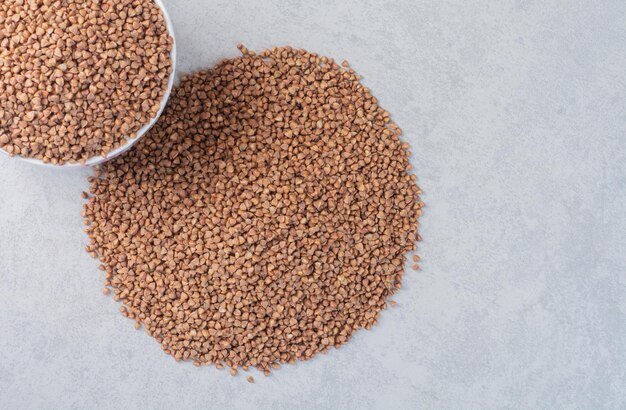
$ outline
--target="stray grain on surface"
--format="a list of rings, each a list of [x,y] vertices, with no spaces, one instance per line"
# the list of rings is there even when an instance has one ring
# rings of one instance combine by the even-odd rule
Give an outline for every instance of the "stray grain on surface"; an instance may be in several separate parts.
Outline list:
[[[257,367],[267,375],[282,363],[294,363],[347,342],[355,331],[375,325],[388,297],[400,289],[406,253],[414,250],[418,224],[419,198],[415,177],[407,173],[408,145],[400,143],[400,131],[367,88],[362,86],[353,70],[340,67],[331,59],[288,47],[274,48],[255,55],[241,46],[243,56],[221,62],[212,69],[185,77],[175,91],[160,121],[132,151],[102,166],[90,180],[90,194],[84,210],[91,242],[86,251],[98,255],[107,273],[107,283],[125,306],[125,315],[141,323],[174,359],[230,367],[235,375],[238,368]]]
[[[153,0],[103,0],[99,1],[33,0],[1,0],[0,5],[0,128],[0,147],[10,154],[37,159],[59,165],[70,162],[83,162],[92,157],[103,155],[122,145],[157,114],[166,89],[172,66],[170,54],[174,42],[168,33],[163,13]]]

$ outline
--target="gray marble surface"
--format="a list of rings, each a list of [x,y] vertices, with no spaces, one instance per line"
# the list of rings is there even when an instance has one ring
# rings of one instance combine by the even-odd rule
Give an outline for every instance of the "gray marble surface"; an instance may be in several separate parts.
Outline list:
[[[213,368],[179,364],[162,353],[158,344],[119,314],[117,303],[101,294],[103,275],[83,249],[87,241],[82,229],[80,191],[87,189],[87,171],[65,172],[42,169],[0,156],[0,409],[54,408],[110,409],[246,408],[291,409],[626,408],[626,4],[623,0],[383,1],[286,1],[166,0],[178,35],[180,72],[191,72],[237,54],[238,41],[253,49],[289,44],[349,61],[403,129],[412,148],[412,160],[428,206],[422,219],[421,272],[408,272],[396,309],[386,311],[373,331],[361,331],[348,345],[308,362],[282,368],[267,379],[255,371],[256,385]]]

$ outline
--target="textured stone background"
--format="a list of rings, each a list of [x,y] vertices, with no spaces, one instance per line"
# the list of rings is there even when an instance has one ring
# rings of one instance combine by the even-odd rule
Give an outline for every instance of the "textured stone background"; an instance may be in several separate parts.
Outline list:
[[[87,188],[86,173],[43,170],[2,156],[0,160],[0,408],[237,408],[310,409],[547,408],[626,408],[626,4],[623,0],[383,1],[288,1],[166,0],[178,34],[180,72],[191,72],[237,54],[236,43],[242,42],[254,50],[287,43],[350,61],[405,131],[427,207],[422,222],[422,271],[408,273],[395,310],[387,310],[373,332],[361,331],[347,346],[305,363],[285,367],[266,378],[255,372],[255,386],[221,371],[178,363],[161,352],[159,345],[118,313],[116,302],[101,295],[103,275],[83,250],[87,238],[82,232],[80,192]]]

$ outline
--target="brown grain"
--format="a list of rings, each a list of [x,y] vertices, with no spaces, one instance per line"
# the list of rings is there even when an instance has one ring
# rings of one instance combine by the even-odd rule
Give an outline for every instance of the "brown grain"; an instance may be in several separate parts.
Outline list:
[[[90,194],[84,212],[91,241],[87,252],[96,253],[105,267],[116,297],[123,301],[129,317],[140,322],[173,358],[235,369],[255,366],[267,374],[280,363],[294,363],[347,342],[355,331],[374,326],[388,297],[400,289],[406,252],[414,251],[420,198],[414,176],[407,173],[408,145],[400,143],[401,132],[352,70],[346,70],[325,57],[288,47],[276,48],[255,54],[241,46],[243,57],[223,61],[211,70],[184,77],[158,123],[133,151],[104,165],[90,181]]]
[[[153,0],[47,1],[1,0],[0,5],[0,128],[0,147],[10,154],[39,159],[48,163],[84,162],[91,157],[104,155],[123,144],[156,115],[165,92],[172,65],[170,55],[173,42],[167,31],[163,13]]]

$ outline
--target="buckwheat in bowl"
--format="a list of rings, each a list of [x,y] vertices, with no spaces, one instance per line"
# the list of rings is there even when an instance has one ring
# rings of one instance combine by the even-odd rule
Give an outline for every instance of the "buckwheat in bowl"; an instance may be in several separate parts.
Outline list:
[[[174,82],[176,50],[172,25],[161,0],[1,0],[0,5],[0,151],[30,162],[65,168],[96,165],[114,157],[128,149],[154,124],[165,106]]]

